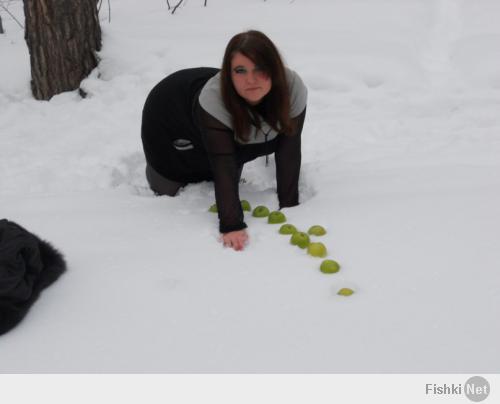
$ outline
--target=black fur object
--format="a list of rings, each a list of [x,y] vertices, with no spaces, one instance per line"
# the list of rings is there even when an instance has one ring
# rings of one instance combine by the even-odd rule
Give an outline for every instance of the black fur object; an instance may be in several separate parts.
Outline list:
[[[9,331],[19,323],[24,317],[33,303],[37,300],[42,290],[55,282],[66,269],[66,263],[62,254],[53,246],[14,222],[4,219],[0,221],[0,335]]]

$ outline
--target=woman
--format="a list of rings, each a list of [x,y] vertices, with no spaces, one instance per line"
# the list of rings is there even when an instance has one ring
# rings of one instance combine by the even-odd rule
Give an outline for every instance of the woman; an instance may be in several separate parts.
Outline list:
[[[145,103],[142,120],[142,140],[147,163],[146,176],[151,189],[157,194],[175,196],[179,189],[188,183],[210,180],[214,182],[215,193],[223,244],[236,250],[242,250],[248,240],[238,189],[241,172],[244,164],[260,156],[275,152],[277,189],[280,208],[294,206],[299,203],[298,187],[301,159],[301,134],[306,112],[307,90],[299,76],[292,70],[285,68],[277,49],[270,39],[261,32],[252,30],[234,36],[227,45],[221,69],[209,68],[197,68],[181,70],[165,78],[152,89]]]

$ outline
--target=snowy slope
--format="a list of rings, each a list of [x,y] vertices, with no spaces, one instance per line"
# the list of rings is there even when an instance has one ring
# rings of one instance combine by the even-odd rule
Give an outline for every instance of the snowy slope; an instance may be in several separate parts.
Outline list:
[[[498,233],[500,226],[500,28],[493,17],[500,12],[498,1],[427,0],[246,1],[188,2],[172,17],[164,2],[112,2],[112,21],[109,25],[105,10],[101,14],[104,44],[99,67],[82,85],[91,96],[83,101],[74,93],[61,94],[48,102],[34,101],[29,94],[29,60],[21,29],[2,15],[7,34],[0,36],[0,213],[56,244],[67,256],[69,271],[43,295],[20,326],[0,339],[0,372],[498,372],[500,327],[494,319],[499,316],[500,292]],[[322,240],[343,267],[337,275],[322,275],[318,269],[320,261],[289,245],[287,237],[277,234],[277,227],[248,216],[250,244],[242,253],[222,248],[218,240],[216,216],[206,211],[214,199],[211,183],[189,185],[178,198],[156,197],[147,189],[139,130],[142,105],[151,87],[167,74],[184,67],[219,65],[226,43],[233,34],[249,28],[263,29],[278,45],[290,67],[300,73],[309,88],[308,114],[303,136],[302,205],[285,211],[289,221],[302,229],[320,223],[330,231]],[[260,159],[245,166],[240,194],[252,203],[277,208],[273,168]],[[353,297],[341,298],[335,292],[344,285],[357,290]],[[11,10],[22,16],[21,4],[12,3]]]

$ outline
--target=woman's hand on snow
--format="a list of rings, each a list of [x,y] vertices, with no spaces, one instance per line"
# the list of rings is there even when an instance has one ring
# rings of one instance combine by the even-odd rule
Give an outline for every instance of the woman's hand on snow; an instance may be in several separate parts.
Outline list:
[[[221,239],[225,247],[230,247],[237,251],[243,250],[248,242],[248,235],[245,229],[241,230],[230,232],[222,234]]]

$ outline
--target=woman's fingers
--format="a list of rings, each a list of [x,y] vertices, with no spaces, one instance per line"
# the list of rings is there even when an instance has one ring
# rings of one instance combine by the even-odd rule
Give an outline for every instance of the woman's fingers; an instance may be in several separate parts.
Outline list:
[[[248,240],[248,236],[245,230],[240,231],[227,233],[222,236],[223,244],[226,247],[230,247],[237,251],[243,250]]]
[[[224,246],[227,247],[232,247],[232,242],[230,238],[231,237],[224,237]]]
[[[236,236],[232,238],[231,242],[231,246],[234,250],[238,251],[242,249],[243,246],[242,245],[241,238],[237,236]]]
[[[222,238],[224,247],[233,247],[233,242],[232,238],[230,234],[224,234]]]
[[[245,245],[245,241],[243,237],[238,237],[237,241],[236,239],[236,244],[234,248],[237,251],[241,251]]]
[[[247,242],[248,238],[247,233],[244,231],[242,231],[242,232],[238,234],[237,240],[237,244],[238,250],[242,250],[245,246]]]

